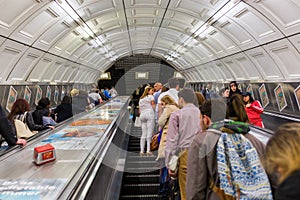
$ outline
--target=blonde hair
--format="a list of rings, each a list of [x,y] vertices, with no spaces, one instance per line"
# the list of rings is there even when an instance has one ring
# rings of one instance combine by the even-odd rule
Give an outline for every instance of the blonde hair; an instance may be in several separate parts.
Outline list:
[[[268,142],[266,148],[266,158],[264,164],[268,172],[273,173],[277,171],[280,166],[282,173],[280,178],[280,182],[281,182],[295,171],[300,170],[300,123],[288,123],[280,126],[276,130],[274,135]]]
[[[149,90],[154,89],[154,88],[150,86],[146,86],[144,91],[141,97],[139,98],[142,99],[147,96],[148,96],[148,94]]]
[[[77,96],[79,94],[79,90],[74,88],[75,89],[72,89],[70,93],[71,97]]]
[[[171,96],[167,95],[166,95],[161,98],[161,102],[163,102],[167,105],[176,105],[174,106],[178,107],[178,105]]]

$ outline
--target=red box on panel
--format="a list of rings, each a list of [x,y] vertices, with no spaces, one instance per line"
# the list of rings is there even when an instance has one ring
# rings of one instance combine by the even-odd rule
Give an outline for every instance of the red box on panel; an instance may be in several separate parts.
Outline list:
[[[54,147],[50,144],[47,144],[42,146],[36,147],[34,149],[34,162],[38,165],[40,165],[49,162],[54,161],[56,158],[56,151]]]

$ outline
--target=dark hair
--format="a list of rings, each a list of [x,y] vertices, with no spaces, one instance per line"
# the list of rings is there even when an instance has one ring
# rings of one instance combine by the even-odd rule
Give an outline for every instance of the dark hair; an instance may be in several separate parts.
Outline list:
[[[180,92],[179,90],[178,97],[181,98],[179,97],[183,98],[186,103],[192,103],[196,104],[194,103],[198,101],[197,100],[196,95],[195,95],[193,90],[189,88],[186,88],[182,89]]]
[[[44,97],[40,99],[38,103],[38,106],[42,108],[45,108],[50,105],[50,101],[48,97]]]
[[[168,81],[169,88],[176,88],[177,85],[179,85],[179,82],[177,78],[170,78]]]
[[[242,93],[238,87],[237,82],[235,81],[231,81],[229,85],[229,89],[230,89],[229,93],[229,97],[230,97],[234,94],[237,93],[241,95]],[[232,84],[235,84],[236,88],[236,90],[237,91],[233,92],[230,85]]]
[[[245,97],[245,96],[249,96],[249,101],[250,103],[254,102],[254,100],[250,92],[243,92],[242,96]],[[245,102],[246,105],[248,102]]]
[[[229,85],[229,87],[232,83],[236,84],[234,85],[237,86],[237,82],[235,81],[231,81]]]
[[[249,120],[246,111],[244,107],[244,102],[242,99],[242,95],[235,93],[230,97],[228,104],[228,107],[227,118],[231,119],[235,121],[245,122],[249,122]]]
[[[229,87],[224,87],[226,88],[222,88],[219,92],[219,94],[221,97],[226,90],[230,90]]]
[[[64,96],[61,103],[64,104],[70,104],[71,102],[71,97],[66,95],[67,96]]]
[[[226,116],[227,105],[226,104],[222,99],[218,99],[217,98],[209,100],[206,101],[201,105],[200,110],[202,115],[205,115],[211,118],[211,121],[215,122],[224,120]]]
[[[11,121],[12,121],[15,115],[17,115],[25,113],[25,112],[30,110],[30,107],[28,102],[24,99],[17,99],[14,103],[11,109],[11,111],[8,116],[7,118]]]

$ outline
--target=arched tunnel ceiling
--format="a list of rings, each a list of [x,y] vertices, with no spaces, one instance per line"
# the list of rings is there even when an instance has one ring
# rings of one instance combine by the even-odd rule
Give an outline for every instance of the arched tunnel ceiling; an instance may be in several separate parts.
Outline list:
[[[9,0],[0,0],[0,63],[3,69],[0,73],[1,81],[6,82],[14,81],[81,82],[86,83],[96,81],[100,74],[112,66],[115,61],[127,56],[133,56],[137,54],[151,55],[165,60],[177,70],[181,72],[188,81],[208,81],[251,80],[258,81],[299,80],[300,74],[300,0],[144,0]]]

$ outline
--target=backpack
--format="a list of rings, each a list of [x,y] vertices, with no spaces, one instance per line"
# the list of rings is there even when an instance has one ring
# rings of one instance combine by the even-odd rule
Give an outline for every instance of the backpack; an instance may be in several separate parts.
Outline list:
[[[218,194],[221,199],[230,199],[251,200],[255,199],[259,200],[268,199],[272,199],[272,194],[270,185],[268,177],[259,159],[258,153],[252,144],[243,134],[233,133],[234,134],[223,132],[220,137],[218,141],[216,150],[217,154],[217,161],[219,181],[219,188],[212,184],[212,190]]]

